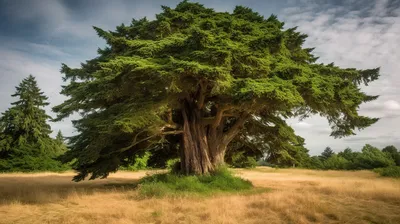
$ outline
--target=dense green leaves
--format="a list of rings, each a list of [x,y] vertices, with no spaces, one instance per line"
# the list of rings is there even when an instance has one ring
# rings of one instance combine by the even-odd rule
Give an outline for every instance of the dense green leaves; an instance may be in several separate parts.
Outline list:
[[[333,150],[329,147],[327,147],[321,154],[320,158],[323,160],[326,160],[333,156],[334,154]]]
[[[61,92],[69,99],[54,108],[59,120],[78,112],[83,117],[73,122],[79,134],[70,139],[71,149],[64,158],[66,162],[76,158],[76,168],[80,173],[75,180],[80,180],[92,174],[91,178],[106,177],[109,172],[116,171],[123,161],[142,150],[159,148],[166,144],[166,136],[180,134],[182,126],[182,102],[189,101],[196,104],[205,130],[217,127],[224,135],[221,140],[241,142],[249,147],[264,146],[273,157],[289,163],[300,164],[296,151],[301,150],[304,143],[285,122],[286,118],[298,116],[305,117],[316,114],[326,117],[332,128],[332,136],[337,137],[353,135],[355,129],[364,129],[378,120],[357,115],[360,104],[377,98],[361,92],[359,84],[367,84],[379,77],[379,69],[361,70],[340,68],[331,64],[317,64],[311,49],[302,47],[307,35],[297,32],[296,28],[284,29],[283,24],[275,15],[265,18],[248,8],[239,6],[231,13],[216,12],[200,4],[183,1],[174,8],[163,6],[163,11],[152,21],[145,19],[133,20],[131,24],[118,26],[115,31],[105,31],[95,26],[96,33],[107,42],[107,47],[98,50],[99,56],[82,64],[80,68],[73,68],[63,65],[61,70],[67,83]],[[244,123],[239,132],[237,124]]]
[[[60,170],[66,168],[59,162],[54,159],[66,151],[66,147],[64,144],[61,133],[57,136],[57,140],[52,139],[49,135],[52,131],[47,122],[50,118],[46,113],[43,107],[48,105],[47,98],[40,90],[34,77],[31,74],[28,78],[24,79],[16,89],[16,93],[12,96],[17,99],[8,110],[3,113],[0,119],[0,171],[29,171]]]
[[[303,167],[315,169],[321,169],[344,170],[352,170],[371,169],[389,167],[397,165],[395,160],[396,156],[400,155],[397,150],[394,146],[388,146],[381,150],[368,144],[367,144],[362,148],[361,152],[353,152],[350,148],[346,148],[345,150],[338,153],[334,153],[332,149],[328,147],[322,152],[320,156],[314,156],[310,158],[309,162],[303,165]],[[387,152],[391,151],[393,154]]]
[[[391,145],[389,146],[388,146],[382,149],[382,152],[384,152],[388,154],[395,162],[397,166],[400,166],[400,151],[398,151],[396,147],[392,145]]]

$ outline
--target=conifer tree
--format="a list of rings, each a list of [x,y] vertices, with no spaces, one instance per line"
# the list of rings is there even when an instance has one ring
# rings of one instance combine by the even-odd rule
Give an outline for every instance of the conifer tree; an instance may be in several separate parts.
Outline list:
[[[324,151],[321,153],[320,157],[322,160],[326,160],[331,157],[335,154],[333,150],[328,146],[329,147],[326,147]]]
[[[63,135],[62,134],[61,130],[59,130],[56,136],[56,139],[57,143],[61,144],[59,145],[64,144],[65,139]]]
[[[273,15],[267,19],[247,7],[237,6],[232,13],[215,11],[200,4],[183,1],[174,8],[163,6],[163,10],[152,22],[146,19],[134,20],[127,26],[123,24],[117,27],[115,31],[107,31],[94,27],[99,36],[107,41],[107,47],[98,50],[99,56],[82,64],[81,68],[71,68],[64,64],[61,70],[67,83],[61,92],[69,99],[54,108],[60,120],[78,111],[83,117],[73,122],[79,134],[71,138],[71,150],[67,153],[65,160],[77,159],[76,167],[79,173],[74,179],[78,181],[90,175],[92,179],[107,176],[109,172],[116,171],[123,160],[138,152],[167,144],[166,140],[170,135],[177,136],[179,143],[182,173],[206,174],[213,171],[224,162],[226,151],[233,141],[247,142],[252,139],[258,139],[257,144],[267,145],[269,150],[284,151],[294,150],[302,143],[285,121],[287,118],[299,116],[303,118],[315,114],[326,117],[332,128],[332,137],[342,137],[354,134],[354,130],[366,128],[378,120],[358,115],[359,105],[377,98],[361,92],[360,85],[376,80],[379,75],[379,68],[360,70],[352,68],[341,68],[332,64],[316,63],[317,59],[312,53],[312,49],[302,47],[307,35],[297,32],[295,28],[284,29],[284,24]]]
[[[17,99],[8,110],[3,113],[0,119],[0,170],[7,171],[51,170],[60,168],[60,163],[52,159],[59,152],[59,148],[56,143],[49,135],[52,132],[50,126],[47,122],[51,117],[47,115],[43,108],[48,105],[47,98],[39,88],[34,77],[31,75],[21,82],[16,88],[16,93],[11,96]]]

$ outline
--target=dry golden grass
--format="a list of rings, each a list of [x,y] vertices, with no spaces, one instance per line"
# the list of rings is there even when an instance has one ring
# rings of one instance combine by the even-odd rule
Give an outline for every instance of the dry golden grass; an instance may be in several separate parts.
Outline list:
[[[400,181],[388,178],[380,178],[374,173],[367,171],[348,172],[342,171],[316,171],[293,169],[276,170],[269,168],[258,168],[253,170],[235,170],[239,175],[252,181],[256,186],[271,188],[272,191],[260,194],[246,195],[221,195],[213,198],[195,197],[182,197],[138,200],[136,189],[132,187],[135,181],[146,174],[145,172],[119,172],[104,180],[86,181],[78,183],[71,182],[72,173],[60,174],[45,173],[39,174],[0,174],[0,224],[28,223],[33,224],[51,223],[61,224],[94,223],[98,224],[131,223],[311,223],[376,223],[389,224],[400,223]]]

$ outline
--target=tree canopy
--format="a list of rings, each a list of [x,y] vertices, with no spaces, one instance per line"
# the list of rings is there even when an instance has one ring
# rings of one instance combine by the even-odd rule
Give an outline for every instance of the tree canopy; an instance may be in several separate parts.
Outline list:
[[[388,146],[386,146],[386,147],[382,149],[382,151],[388,154],[395,162],[397,166],[400,166],[400,151],[398,151],[396,147],[392,145]]]
[[[3,113],[0,119],[0,171],[21,171],[44,170],[59,170],[62,166],[60,162],[53,159],[58,155],[62,154],[66,149],[62,150],[60,146],[48,135],[52,132],[50,126],[47,122],[51,117],[47,115],[43,108],[48,105],[47,98],[38,86],[34,77],[31,75],[21,82],[16,88],[16,93],[11,96],[18,99],[12,103],[12,107]]]
[[[284,28],[284,24],[274,15],[266,18],[246,7],[238,6],[231,12],[217,12],[200,4],[183,1],[174,8],[162,6],[162,12],[152,21],[145,19],[133,19],[131,24],[118,26],[115,31],[106,31],[94,26],[98,36],[107,41],[107,46],[98,50],[98,57],[82,63],[80,68],[71,68],[63,63],[61,71],[66,82],[61,93],[69,98],[63,103],[53,108],[58,114],[58,121],[76,112],[82,116],[73,123],[79,134],[70,139],[71,150],[64,156],[66,161],[77,158],[75,166],[80,173],[74,179],[79,181],[91,174],[91,178],[106,177],[109,172],[116,171],[124,159],[144,150],[168,145],[168,136],[178,136],[181,160],[182,172],[201,174],[211,172],[224,162],[225,153],[231,143],[236,142],[253,148],[262,145],[272,154],[288,159],[305,143],[284,120],[294,117],[304,118],[313,115],[319,115],[327,118],[332,129],[331,137],[342,137],[355,134],[355,130],[365,128],[376,122],[376,118],[365,117],[358,114],[359,105],[377,98],[364,93],[359,87],[379,78],[379,68],[363,70],[352,68],[341,68],[332,64],[317,63],[317,57],[312,54],[313,49],[302,47],[308,35],[297,32],[295,28]]]

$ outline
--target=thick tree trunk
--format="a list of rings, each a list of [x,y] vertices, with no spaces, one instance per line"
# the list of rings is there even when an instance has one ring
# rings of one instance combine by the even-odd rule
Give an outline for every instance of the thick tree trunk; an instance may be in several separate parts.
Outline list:
[[[182,114],[184,122],[183,127],[182,139],[181,150],[181,170],[186,174],[204,174],[209,173],[212,169],[212,165],[209,152],[207,139],[205,133],[204,128],[202,128],[200,111],[195,109],[195,107],[188,102],[185,102],[182,109]]]
[[[181,150],[181,171],[186,174],[207,174],[217,169],[220,165],[224,164],[224,158],[226,147],[225,145],[221,145],[221,139],[218,139],[214,136],[210,136],[210,133],[202,122],[202,117],[201,110],[197,109],[195,105],[185,102],[182,109],[183,123],[183,128]]]
[[[247,117],[248,116],[242,116],[238,117],[234,125],[228,130],[224,132],[224,126],[223,109],[220,109],[217,113],[212,123],[207,124],[203,123],[203,116],[202,111],[196,103],[185,100],[182,106],[183,128],[181,150],[181,171],[186,174],[207,174],[214,171],[224,164],[224,159],[227,146],[239,132]]]

